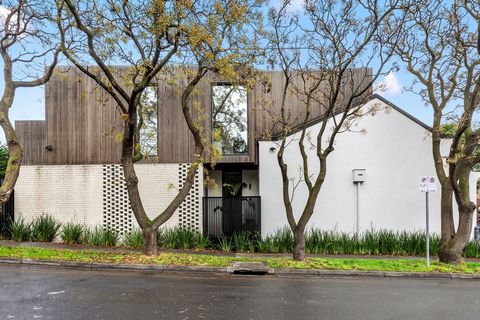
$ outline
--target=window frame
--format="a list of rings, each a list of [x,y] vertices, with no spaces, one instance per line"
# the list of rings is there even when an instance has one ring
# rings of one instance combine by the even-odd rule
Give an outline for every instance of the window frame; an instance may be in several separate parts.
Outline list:
[[[213,129],[214,131],[213,122],[213,118],[214,104],[213,93],[214,95],[213,88],[216,86],[220,86],[243,87],[245,91],[246,95],[246,118],[247,122],[246,129],[247,134],[246,141],[246,153],[223,153],[222,149],[222,157],[240,157],[249,156],[250,154],[249,150],[250,146],[250,113],[249,111],[250,107],[249,103],[250,99],[249,100],[250,93],[247,87],[243,85],[235,85],[230,82],[210,82],[210,98],[211,102],[210,111],[211,112],[210,119],[210,126],[211,130],[210,139],[213,145]]]
[[[150,87],[154,88],[154,91],[156,96],[156,100],[155,107],[156,107],[155,118],[156,125],[155,132],[155,148],[152,148],[152,151],[155,150],[155,153],[144,154],[145,157],[150,158],[158,157],[159,151],[159,135],[160,137],[159,130],[159,85],[157,82],[153,82],[148,85],[142,92],[142,94],[145,93],[145,89],[149,88]],[[139,136],[138,141],[139,141],[142,153],[143,153],[142,138],[142,127],[138,132]],[[144,124],[145,126],[145,121]]]

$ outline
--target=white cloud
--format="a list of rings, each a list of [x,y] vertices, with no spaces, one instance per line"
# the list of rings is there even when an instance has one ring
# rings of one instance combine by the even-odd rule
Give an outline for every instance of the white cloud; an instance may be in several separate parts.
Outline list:
[[[385,76],[379,87],[380,89],[380,93],[382,93],[386,95],[393,96],[400,94],[402,91],[403,87],[398,78],[396,73],[391,72]]]
[[[7,8],[3,6],[0,5],[0,23],[3,27],[5,21],[7,17],[10,13],[11,11]]]
[[[4,6],[0,5],[0,25],[1,31],[2,33],[5,28],[5,23],[7,18],[11,12],[12,11]],[[14,14],[10,19],[10,28],[14,28],[16,26],[17,20],[16,22],[17,16],[17,14]],[[1,4],[1,0],[0,2]]]
[[[304,10],[305,0],[292,0],[290,4],[289,9],[296,12]]]
[[[12,10],[2,5],[0,5],[0,34],[4,34],[3,33],[6,28],[12,32],[16,32],[18,26],[20,30],[24,28],[27,18],[24,14],[20,13],[20,21],[16,21],[18,20],[18,12],[15,13],[11,16],[10,21],[10,25],[5,27],[5,23],[7,18],[10,14]],[[32,21],[29,21],[27,28],[29,30],[31,30],[32,25]],[[23,35],[19,37],[22,39],[27,35]],[[2,0],[0,0],[1,4]]]
[[[3,20],[5,19],[10,12],[10,10],[9,9],[5,7],[0,5],[0,19]]]
[[[288,7],[288,10],[293,13],[297,13],[301,11],[303,11],[305,4],[305,0],[291,0],[291,1]],[[284,0],[270,0],[270,5],[276,8],[279,8],[281,5],[283,1]]]

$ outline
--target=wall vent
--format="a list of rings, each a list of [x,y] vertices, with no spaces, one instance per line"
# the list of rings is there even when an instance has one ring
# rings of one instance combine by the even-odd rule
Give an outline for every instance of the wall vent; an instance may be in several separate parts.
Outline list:
[[[181,204],[178,209],[179,224],[184,227],[185,227],[201,232],[202,221],[201,220],[202,215],[201,208],[201,193],[202,187],[200,184],[199,174],[201,173],[201,170],[198,170],[195,176],[194,180],[194,184],[185,200]],[[190,164],[179,164],[178,168],[179,172],[178,177],[179,177],[178,184],[180,189],[183,187],[185,179],[186,179]]]
[[[122,167],[121,165],[116,164],[114,165],[103,165],[103,227],[117,231],[122,236],[132,231],[133,227],[134,217],[130,204]]]

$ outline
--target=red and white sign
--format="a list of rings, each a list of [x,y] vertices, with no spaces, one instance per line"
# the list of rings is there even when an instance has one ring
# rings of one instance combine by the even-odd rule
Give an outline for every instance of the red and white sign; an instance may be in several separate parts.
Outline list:
[[[419,180],[419,188],[420,192],[436,192],[437,190],[437,181],[436,177],[432,176],[421,176]]]

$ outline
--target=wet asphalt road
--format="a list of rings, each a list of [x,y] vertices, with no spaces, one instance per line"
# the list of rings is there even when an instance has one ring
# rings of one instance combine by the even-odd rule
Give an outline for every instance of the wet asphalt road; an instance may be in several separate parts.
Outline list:
[[[226,319],[230,320],[249,319],[370,319],[480,319],[480,282],[461,280],[374,279],[338,279],[284,278],[264,276],[195,275],[191,274],[158,273],[154,274],[130,272],[88,271],[19,266],[4,266],[0,267],[0,319]]]

